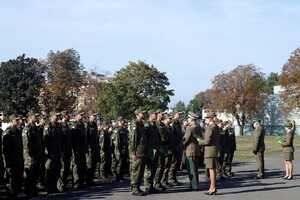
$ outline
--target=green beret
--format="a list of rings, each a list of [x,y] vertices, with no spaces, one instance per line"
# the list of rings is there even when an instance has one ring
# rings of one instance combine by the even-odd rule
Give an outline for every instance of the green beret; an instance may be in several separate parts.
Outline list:
[[[290,123],[286,123],[285,125],[284,123],[284,127],[292,128],[294,126]]]
[[[200,122],[205,123],[205,119],[200,119]]]
[[[142,108],[137,108],[139,109],[136,109],[134,113],[136,114],[134,115],[138,115],[139,113],[143,113],[144,114],[148,112],[144,110],[140,109]]]
[[[200,117],[198,115],[190,111],[188,113],[188,118],[194,119],[198,119]]]
[[[212,118],[216,117],[216,114],[213,112],[208,112],[205,118]]]
[[[257,122],[261,123],[261,120],[259,119],[253,119],[252,122],[252,124]]]
[[[62,116],[70,115],[71,114],[67,111],[69,110],[65,110],[61,111],[61,113]]]
[[[35,115],[37,118],[40,114],[37,112],[33,111],[29,111],[27,114],[27,117],[31,117],[29,116]]]
[[[13,114],[14,115],[10,115],[9,118],[9,120],[12,121],[14,119],[19,120],[21,118],[17,116]]]

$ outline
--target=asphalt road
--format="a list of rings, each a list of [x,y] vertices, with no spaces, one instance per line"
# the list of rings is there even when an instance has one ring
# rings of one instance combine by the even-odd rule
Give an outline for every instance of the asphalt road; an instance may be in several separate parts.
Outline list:
[[[184,171],[179,174],[179,180],[184,183],[179,186],[167,189],[166,193],[160,194],[154,194],[142,197],[133,197],[130,192],[129,181],[121,183],[113,183],[106,185],[93,187],[88,189],[59,194],[37,198],[38,199],[52,200],[61,199],[73,199],[75,200],[84,199],[127,200],[138,199],[157,200],[161,199],[165,200],[198,199],[213,199],[232,200],[237,199],[250,200],[266,200],[270,199],[275,200],[279,200],[300,199],[300,150],[295,151],[294,172],[294,180],[283,180],[282,178],[285,174],[283,157],[282,153],[276,153],[265,157],[266,178],[262,180],[254,180],[253,178],[256,174],[256,166],[254,160],[247,160],[240,162],[234,164],[233,170],[235,176],[227,180],[222,180],[217,183],[218,193],[216,196],[208,196],[203,193],[207,191],[210,182],[204,180],[204,170],[200,169],[199,171],[200,177],[200,191],[196,192],[192,192],[187,190],[189,187],[189,182],[186,171]]]

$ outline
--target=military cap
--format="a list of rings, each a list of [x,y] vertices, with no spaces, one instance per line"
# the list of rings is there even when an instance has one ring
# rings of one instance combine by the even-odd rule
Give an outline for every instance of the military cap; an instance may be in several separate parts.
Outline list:
[[[149,116],[151,114],[156,114],[158,112],[156,110],[152,109],[148,111]]]
[[[63,116],[70,115],[70,114],[67,110],[63,110],[62,112],[61,110],[61,115]]]
[[[41,115],[37,118],[40,120],[43,119],[47,119],[47,116],[45,115]]]
[[[252,124],[257,123],[255,122],[259,122],[260,124],[261,120],[259,119],[252,119]]]
[[[9,120],[12,121],[14,119],[19,120],[21,118],[17,116],[13,114],[14,115],[10,115],[9,118]]]
[[[54,115],[58,116],[62,114],[60,112],[52,111],[50,113],[50,116],[54,116]]]
[[[205,118],[212,118],[216,117],[216,114],[213,112],[208,112]]]
[[[95,112],[92,113],[93,116],[97,116],[99,114]]]
[[[285,126],[284,127],[292,128],[293,127],[292,123],[287,123],[283,125]]]
[[[173,114],[177,114],[176,113],[180,114],[184,114],[186,112],[183,111],[179,112],[179,111],[175,109],[174,111],[173,109]]]
[[[188,118],[195,119],[199,118],[200,117],[196,114],[190,111],[188,113]]]
[[[147,113],[147,111],[140,109],[142,108],[137,108],[139,109],[136,109],[134,113],[137,115],[140,113]]]
[[[165,119],[173,119],[172,115],[165,115]]]
[[[158,109],[157,108],[156,113],[160,113],[165,114],[165,113],[162,109]]]
[[[86,113],[80,110],[78,110],[74,112],[74,115],[84,115]]]
[[[118,117],[117,121],[118,120],[119,121],[126,120],[122,117]]]

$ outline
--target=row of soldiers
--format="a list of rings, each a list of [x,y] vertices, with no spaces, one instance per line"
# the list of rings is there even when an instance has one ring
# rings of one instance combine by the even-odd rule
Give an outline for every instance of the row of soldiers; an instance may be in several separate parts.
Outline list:
[[[176,178],[176,174],[179,169],[183,167],[182,164],[186,163],[185,148],[183,144],[185,128],[190,125],[184,123],[181,126],[180,119],[182,113],[175,110],[172,116],[166,114],[160,110],[151,110],[147,112],[138,108],[135,112],[136,118],[132,123],[130,130],[129,138],[130,140],[129,153],[131,157],[131,191],[133,196],[143,196],[149,194],[163,192],[167,187],[181,184]],[[228,122],[223,123],[221,120],[218,124],[220,131],[220,143],[218,151],[219,152],[217,169],[218,179],[223,179],[234,175],[231,171],[232,161],[236,147],[235,136],[232,128],[232,124]],[[194,135],[192,136],[203,140],[205,131],[205,121],[200,119],[200,125],[196,124],[198,130],[201,130],[198,136]],[[204,163],[204,154],[203,147],[200,156],[194,152],[188,152],[189,155],[199,156],[200,165]],[[140,186],[143,178],[144,180],[145,191],[141,190]],[[145,119],[146,113],[148,113],[148,119]],[[197,188],[189,188],[193,190],[197,190]],[[195,172],[190,174],[199,174]],[[197,172],[198,168],[195,169]]]
[[[0,131],[2,140],[0,140],[1,147],[0,158],[0,182],[7,184],[7,193],[13,198],[17,198],[21,190],[21,187],[24,182],[26,196],[36,196],[38,193],[38,189],[42,189],[44,185],[48,194],[61,191],[67,190],[69,185],[73,189],[82,188],[86,186],[90,186],[94,184],[93,180],[97,171],[104,179],[114,171],[117,180],[124,180],[124,174],[129,170],[128,157],[128,131],[124,118],[119,118],[117,126],[113,127],[108,123],[97,124],[97,113],[93,113],[87,123],[83,122],[85,113],[80,111],[74,112],[74,119],[70,122],[71,116],[68,112],[50,112],[49,122],[47,124],[47,116],[38,114],[34,112],[28,113],[27,123],[24,127],[21,119],[15,115],[9,115],[10,125],[2,134],[2,128]],[[72,180],[68,177],[72,174]],[[110,166],[113,166],[113,171]]]

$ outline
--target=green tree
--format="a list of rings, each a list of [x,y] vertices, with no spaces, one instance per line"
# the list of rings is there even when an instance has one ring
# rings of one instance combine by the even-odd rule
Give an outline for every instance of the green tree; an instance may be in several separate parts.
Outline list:
[[[173,108],[175,110],[177,110],[181,112],[182,111],[186,111],[187,109],[184,102],[182,101],[180,101],[176,103]]]
[[[78,104],[78,95],[79,97],[81,87],[85,85],[85,79],[83,73],[83,67],[80,62],[80,58],[79,54],[76,50],[72,49],[68,49],[62,52],[58,51],[55,53],[51,50],[47,57],[44,63],[44,65],[47,71],[47,81],[44,85],[41,95],[41,105],[43,105],[43,110],[47,112],[54,110],[63,110],[67,109],[70,110],[74,109]]]
[[[202,117],[202,110],[203,106],[202,102],[195,98],[193,99],[189,102],[189,103],[187,107],[187,111],[191,111],[199,115],[201,119]]]
[[[296,111],[297,107],[299,110],[300,104],[300,52],[300,48],[297,48],[292,54],[288,60],[288,62],[283,66],[282,71],[280,78],[279,83],[284,89],[284,90],[280,95],[280,96],[284,103],[282,107],[286,115],[293,111]],[[299,114],[300,116],[299,112],[295,112]]]
[[[278,73],[271,72],[265,81],[266,86],[268,87],[269,93],[273,93],[274,86],[278,85],[279,83],[280,75],[279,77]]]
[[[24,54],[14,59],[12,59],[6,62],[1,62],[0,73],[0,109],[6,117],[12,114],[20,114],[24,116],[31,110],[39,110],[38,102],[38,98],[40,93],[40,89],[44,80],[43,72],[44,72],[40,62],[34,58],[26,58]]]
[[[98,110],[107,110],[104,117],[113,117],[122,116],[130,119],[134,117],[134,111],[138,108],[147,109],[145,110],[154,109],[167,109],[167,106],[170,101],[170,96],[174,95],[173,90],[168,90],[169,82],[165,72],[161,72],[156,69],[153,65],[149,66],[146,62],[138,61],[137,63],[133,62],[129,62],[129,65],[116,72],[115,76],[111,83],[105,85],[98,99]]]

